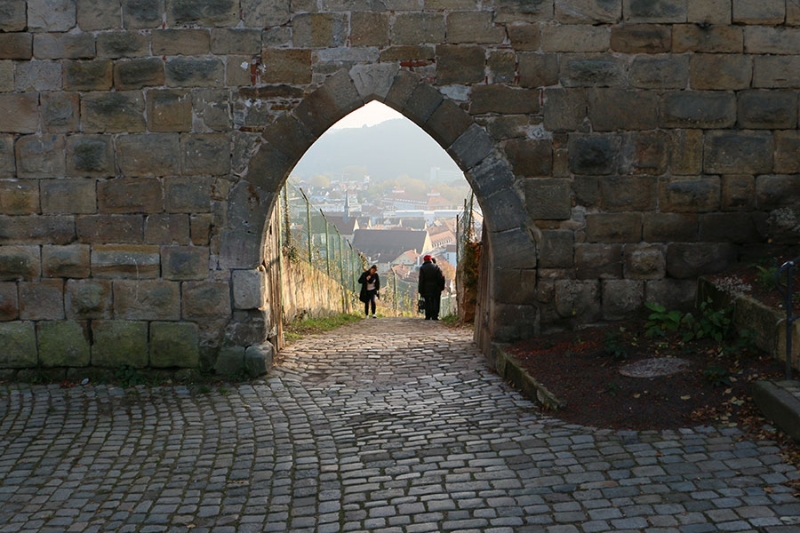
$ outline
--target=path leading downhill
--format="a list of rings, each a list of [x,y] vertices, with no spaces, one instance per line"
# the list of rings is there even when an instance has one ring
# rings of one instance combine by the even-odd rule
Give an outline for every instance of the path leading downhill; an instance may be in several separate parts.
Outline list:
[[[567,424],[542,413],[490,371],[465,332],[417,319],[369,319],[328,334],[306,338],[285,350],[275,370],[263,381],[204,392],[180,386],[130,390],[107,386],[76,387],[0,385],[0,532],[314,532],[363,531],[379,533],[452,532],[590,533],[595,532],[700,533],[710,532],[797,533],[800,529],[800,502],[782,482],[800,478],[797,470],[781,461],[774,443],[750,441],[735,429],[693,428],[671,433],[603,431]]]

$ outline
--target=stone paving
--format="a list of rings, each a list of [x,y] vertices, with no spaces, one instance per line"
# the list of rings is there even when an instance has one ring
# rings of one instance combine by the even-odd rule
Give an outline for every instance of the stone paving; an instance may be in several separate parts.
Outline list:
[[[735,429],[696,428],[666,432],[609,431],[571,425],[544,414],[488,370],[467,333],[417,319],[366,320],[329,334],[306,338],[284,350],[275,370],[263,381],[206,390],[184,386],[128,389],[99,384],[78,387],[0,385],[0,532],[312,532],[365,531],[377,533],[462,532],[590,533],[607,531],[661,533],[752,532],[800,532],[800,502],[782,482],[800,478],[799,471],[783,462],[774,443],[750,441]]]

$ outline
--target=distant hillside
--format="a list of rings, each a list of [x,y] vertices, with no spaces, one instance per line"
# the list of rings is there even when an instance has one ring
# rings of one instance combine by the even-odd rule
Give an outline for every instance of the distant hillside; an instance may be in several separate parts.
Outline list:
[[[377,180],[394,178],[405,173],[413,178],[429,180],[431,167],[438,167],[443,171],[461,171],[449,156],[428,134],[407,119],[395,119],[370,127],[329,130],[307,151],[292,173],[304,178],[309,178],[322,173],[337,179],[345,167],[365,167],[368,175]]]

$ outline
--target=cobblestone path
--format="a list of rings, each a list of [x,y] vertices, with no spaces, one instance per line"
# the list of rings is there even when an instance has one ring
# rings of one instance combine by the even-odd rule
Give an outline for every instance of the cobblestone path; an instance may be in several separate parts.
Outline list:
[[[470,334],[418,319],[370,319],[322,336],[306,338],[285,350],[274,372],[263,381],[205,392],[180,386],[130,390],[107,386],[76,387],[0,385],[0,532],[337,532],[487,532],[586,533],[597,532],[702,533],[714,531],[788,533],[800,532],[800,502],[782,482],[800,477],[796,469],[782,462],[773,443],[747,441],[736,429],[693,428],[677,432],[616,432],[573,426],[544,415],[490,372],[470,341]]]

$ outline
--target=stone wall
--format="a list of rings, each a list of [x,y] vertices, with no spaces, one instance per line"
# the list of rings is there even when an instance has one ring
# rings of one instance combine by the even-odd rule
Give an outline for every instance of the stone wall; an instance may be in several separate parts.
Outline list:
[[[328,126],[375,98],[400,111],[431,135],[464,170],[485,213],[487,270],[477,326],[481,343],[519,339],[548,328],[626,317],[650,300],[677,307],[693,300],[696,276],[718,270],[766,242],[797,242],[797,207],[800,203],[798,106],[800,83],[800,2],[793,0],[394,0],[367,2],[352,0],[0,0],[0,335],[4,341],[0,369],[46,366],[115,366],[123,360],[158,368],[212,366],[221,346],[258,346],[272,330],[266,290],[256,297],[271,273],[263,255],[274,199],[295,163]]]
[[[285,325],[296,319],[307,318],[322,318],[342,313],[352,313],[358,309],[356,296],[352,291],[343,289],[339,283],[311,265],[301,260],[293,261],[284,258],[282,274],[282,319]]]

